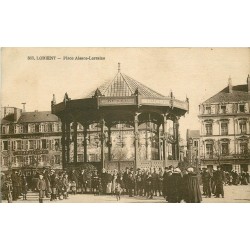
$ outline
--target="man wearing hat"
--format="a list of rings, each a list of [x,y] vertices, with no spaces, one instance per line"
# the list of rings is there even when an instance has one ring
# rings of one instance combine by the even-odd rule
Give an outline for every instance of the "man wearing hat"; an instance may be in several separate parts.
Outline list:
[[[45,194],[46,187],[46,183],[44,179],[43,180],[43,176],[41,172],[39,175],[39,178],[37,184],[37,189],[39,193],[39,203],[43,203],[43,199]]]
[[[214,174],[214,178],[216,186],[215,192],[216,196],[216,198],[219,198],[221,194],[222,198],[224,198],[224,190],[223,185],[225,180],[225,176],[223,171],[222,171],[220,166],[218,166],[217,169]]]
[[[57,181],[58,179],[56,177],[55,170],[51,169],[50,180],[51,192],[51,196],[50,201],[56,200],[57,198]]]
[[[128,188],[129,190],[128,184],[129,180],[128,180],[130,172],[128,167],[127,166],[125,173],[123,174],[123,178],[126,191],[126,194],[128,194]]]

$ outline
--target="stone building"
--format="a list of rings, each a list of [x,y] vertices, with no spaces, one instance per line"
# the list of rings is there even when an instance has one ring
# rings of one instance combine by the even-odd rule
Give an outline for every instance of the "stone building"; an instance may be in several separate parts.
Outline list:
[[[45,111],[23,112],[22,109],[16,108],[9,109],[11,108],[2,107],[2,114],[5,114],[1,120],[1,135],[0,142],[1,148],[1,170],[20,169],[37,169],[46,167],[61,168],[61,123],[57,116],[53,115],[50,111]],[[5,110],[9,111],[6,114]]]
[[[220,165],[226,170],[246,171],[250,172],[250,76],[248,75],[246,84],[234,86],[233,87],[231,77],[228,81],[228,86],[204,102],[199,107],[199,118],[201,126],[201,162],[202,166],[206,166],[209,168],[215,168]]]

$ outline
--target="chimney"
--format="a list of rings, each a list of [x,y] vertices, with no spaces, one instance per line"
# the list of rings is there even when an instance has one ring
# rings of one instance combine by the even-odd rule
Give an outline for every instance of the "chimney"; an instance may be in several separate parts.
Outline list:
[[[247,81],[248,93],[250,93],[250,75],[248,73]]]
[[[228,92],[231,93],[232,93],[232,81],[231,77],[229,77],[228,82]]]
[[[19,119],[21,115],[22,111],[22,110],[18,108],[14,108],[14,122],[17,122]]]

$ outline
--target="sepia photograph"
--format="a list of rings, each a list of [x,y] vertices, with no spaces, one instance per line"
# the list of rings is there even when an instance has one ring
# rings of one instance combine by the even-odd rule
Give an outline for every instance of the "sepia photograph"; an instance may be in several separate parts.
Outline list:
[[[6,47],[1,49],[2,76],[1,95],[1,130],[0,134],[1,166],[1,203],[250,203],[250,48],[149,48],[145,47],[129,48],[65,48],[20,48]]]

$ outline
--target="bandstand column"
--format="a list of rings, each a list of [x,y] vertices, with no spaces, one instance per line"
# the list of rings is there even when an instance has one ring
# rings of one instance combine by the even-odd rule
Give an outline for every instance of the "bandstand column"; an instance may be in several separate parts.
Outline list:
[[[103,118],[102,118],[100,122],[101,128],[101,160],[102,168],[104,168],[105,158],[105,135],[104,130],[105,122]]]
[[[87,125],[84,125],[84,132],[83,130],[84,138],[84,162],[86,163],[88,161],[87,156],[87,145],[88,135],[87,131],[88,127]]]
[[[66,121],[66,163],[69,163],[70,161],[70,122]]]
[[[175,139],[176,143],[175,146],[176,144],[175,148],[175,152],[176,160],[179,160],[179,122],[178,117],[175,122]]]
[[[62,168],[65,169],[66,167],[66,158],[65,145],[66,147],[65,142],[65,136],[66,124],[64,120],[62,120],[62,137],[61,141],[62,147]]]
[[[167,134],[168,136],[167,131],[167,116],[165,113],[163,116],[163,159],[165,167],[167,166],[168,155],[167,154]]]
[[[160,125],[161,124],[157,125],[157,129],[158,143],[158,160],[161,160],[161,145],[160,130]]]
[[[111,151],[112,147],[111,136],[111,126],[108,126],[108,160],[111,161]]]
[[[134,141],[135,145],[135,171],[138,167],[139,159],[139,134],[138,125],[139,121],[138,118],[138,114],[136,113],[134,117],[134,129],[135,143]]]
[[[74,121],[73,125],[74,133],[74,164],[76,167],[77,163],[77,121]]]

